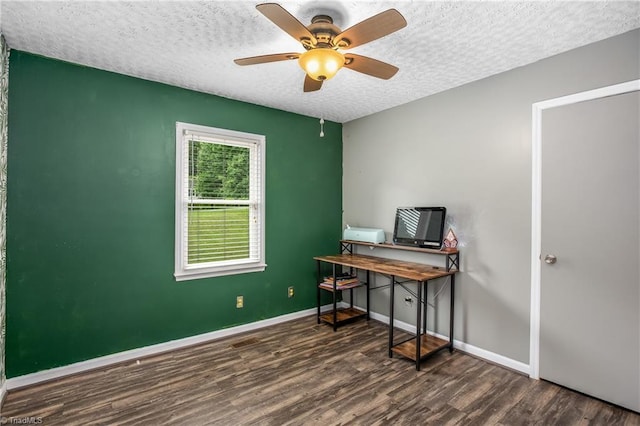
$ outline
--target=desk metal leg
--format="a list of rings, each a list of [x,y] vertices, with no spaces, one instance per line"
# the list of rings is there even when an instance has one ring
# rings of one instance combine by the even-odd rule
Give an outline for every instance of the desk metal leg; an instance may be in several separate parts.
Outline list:
[[[337,292],[336,285],[337,281],[336,268],[336,264],[334,263],[332,264],[333,282],[333,293],[332,291],[333,297],[333,332],[337,331]]]
[[[454,291],[455,285],[455,274],[451,275],[450,302],[450,327],[449,340],[450,338],[449,349],[450,353],[453,352],[454,332],[454,303],[455,289]]]
[[[428,293],[428,281],[424,281],[426,282],[419,282],[418,285],[420,285],[424,284],[424,305],[422,323],[422,327],[423,333],[427,333],[427,321],[428,299],[427,301]],[[417,303],[421,303],[420,299]]]
[[[367,312],[366,316],[367,322],[370,318],[370,286],[371,288],[370,279],[370,272],[368,269],[366,272],[366,296]]]
[[[421,313],[422,303],[422,290],[424,282],[421,281],[417,283],[417,301],[416,305],[417,309],[416,328],[416,337],[415,348],[416,352],[415,357],[416,367],[416,371],[420,370],[421,339],[422,323],[422,317]]]
[[[321,290],[319,285],[322,281],[321,270],[321,261],[317,260],[317,283],[316,287],[317,297],[317,323],[320,324],[321,322],[320,318],[321,314]]]
[[[395,280],[395,276],[392,275],[390,278],[391,279],[390,286],[390,297],[389,320],[389,333],[388,350],[388,354],[389,358],[392,358],[393,335],[394,313],[394,294]]]

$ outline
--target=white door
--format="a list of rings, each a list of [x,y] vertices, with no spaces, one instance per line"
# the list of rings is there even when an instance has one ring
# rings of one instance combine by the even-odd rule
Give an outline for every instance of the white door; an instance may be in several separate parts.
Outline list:
[[[640,164],[639,138],[640,118],[640,93],[633,92],[544,110],[542,114],[541,146],[542,182],[541,249],[539,377],[633,410],[640,411]]]

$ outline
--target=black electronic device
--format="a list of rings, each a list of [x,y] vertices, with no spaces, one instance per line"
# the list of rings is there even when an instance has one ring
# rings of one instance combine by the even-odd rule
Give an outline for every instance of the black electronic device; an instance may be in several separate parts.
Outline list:
[[[423,248],[440,249],[442,245],[446,211],[446,207],[402,207],[397,208],[394,227],[393,240],[395,244],[414,246]]]

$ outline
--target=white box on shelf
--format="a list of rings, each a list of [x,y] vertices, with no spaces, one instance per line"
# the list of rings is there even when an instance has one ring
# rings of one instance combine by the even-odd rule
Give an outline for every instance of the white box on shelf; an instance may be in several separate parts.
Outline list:
[[[381,243],[385,241],[385,237],[383,229],[369,228],[361,228],[351,227],[345,229],[343,238],[346,240],[351,240],[367,242],[372,243]]]

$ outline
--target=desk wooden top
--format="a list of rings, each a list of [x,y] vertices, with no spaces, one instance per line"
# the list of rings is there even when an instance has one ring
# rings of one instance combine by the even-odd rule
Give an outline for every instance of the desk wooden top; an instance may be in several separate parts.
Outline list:
[[[448,271],[444,268],[417,263],[379,257],[355,254],[337,254],[339,255],[319,256],[314,257],[315,260],[352,267],[359,269],[371,271],[417,281],[425,281],[455,274],[456,271]]]

